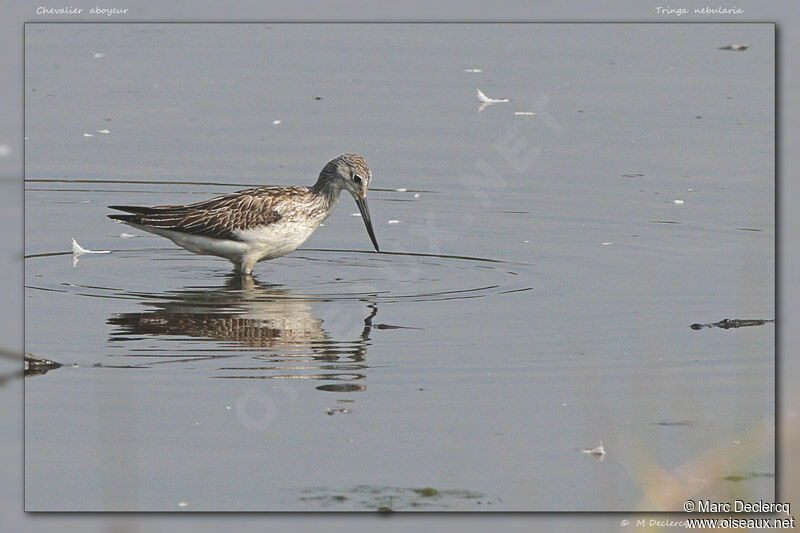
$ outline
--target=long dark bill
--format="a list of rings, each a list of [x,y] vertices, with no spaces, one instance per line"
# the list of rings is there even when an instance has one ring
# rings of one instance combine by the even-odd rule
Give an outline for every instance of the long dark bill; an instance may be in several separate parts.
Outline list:
[[[373,229],[366,199],[361,197],[357,195],[354,195],[357,205],[359,209],[367,230],[370,238],[375,248],[376,252],[380,251]]]

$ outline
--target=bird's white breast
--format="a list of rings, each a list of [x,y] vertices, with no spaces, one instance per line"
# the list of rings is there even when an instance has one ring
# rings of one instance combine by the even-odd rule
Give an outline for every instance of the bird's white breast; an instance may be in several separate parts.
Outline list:
[[[310,224],[308,220],[302,221],[282,220],[274,224],[243,230],[235,230],[234,235],[254,250],[258,250],[257,254],[262,259],[272,259],[292,252],[304,243],[321,223],[322,219],[317,220]]]

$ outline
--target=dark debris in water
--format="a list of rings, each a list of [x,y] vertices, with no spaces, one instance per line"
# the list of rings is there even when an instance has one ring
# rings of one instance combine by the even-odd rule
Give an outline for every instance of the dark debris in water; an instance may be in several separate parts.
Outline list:
[[[63,366],[62,364],[25,352],[25,353],[7,349],[0,347],[0,358],[7,359],[18,364],[24,361],[24,374],[20,366],[16,366],[16,370],[6,373],[0,375],[0,386],[17,377],[42,375],[51,370]]]
[[[690,325],[689,327],[694,330],[699,330],[705,328],[711,328],[715,327],[723,329],[729,329],[752,326],[760,326],[769,323],[774,323],[775,319],[727,319],[727,318],[717,322],[704,324],[696,323]]]
[[[748,48],[746,45],[738,44],[732,44],[717,48],[720,50],[733,51],[744,51]]]
[[[697,423],[693,421],[689,420],[681,420],[664,419],[653,423],[653,425],[662,426],[674,426],[693,427],[697,425]]]
[[[738,482],[762,478],[774,478],[776,474],[765,472],[744,472],[740,474],[734,474],[721,478],[726,481]]]
[[[328,392],[336,392],[340,393],[345,392],[360,392],[366,390],[366,385],[355,384],[351,383],[340,383],[336,384],[331,384],[321,385],[315,388],[318,390]]]
[[[723,478],[723,480],[737,482],[742,481],[748,479],[747,477],[739,475],[731,475]]]
[[[63,366],[61,363],[55,362],[27,352],[24,354],[25,368],[25,376],[29,376],[42,375],[49,371]]]
[[[407,329],[418,330],[422,328],[419,328],[407,326],[401,326],[386,324],[376,324],[378,325],[373,325],[374,328],[379,330],[402,329]]]
[[[454,509],[463,508],[464,504],[473,505],[490,506],[503,500],[498,498],[491,499],[480,493],[464,489],[442,490],[431,487],[400,487],[369,485],[357,485],[347,489],[329,489],[321,487],[308,488],[301,491],[300,501],[309,502],[317,502],[321,507],[330,508],[336,508],[340,504],[345,504],[351,507],[375,510],[379,512],[393,512],[399,510],[423,510]]]

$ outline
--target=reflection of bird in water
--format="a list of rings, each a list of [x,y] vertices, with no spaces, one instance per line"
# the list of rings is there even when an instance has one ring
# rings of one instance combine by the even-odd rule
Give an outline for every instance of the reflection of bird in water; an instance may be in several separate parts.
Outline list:
[[[216,341],[251,348],[270,348],[262,357],[305,356],[332,361],[345,357],[351,361],[362,361],[365,357],[373,318],[377,313],[377,306],[372,303],[370,315],[364,319],[364,326],[359,338],[337,341],[323,328],[323,320],[312,315],[312,299],[275,286],[263,286],[250,277],[230,275],[222,288],[183,290],[169,295],[158,295],[156,300],[148,303],[156,309],[147,312],[118,314],[108,319],[108,323],[119,328],[111,337],[111,341],[131,341],[131,335],[182,336]]]
[[[220,256],[231,261],[236,271],[249,276],[256,262],[280,257],[297,249],[333,211],[343,188],[351,193],[359,209],[374,247],[378,252],[378,245],[371,222],[366,197],[372,174],[365,161],[356,154],[344,154],[325,164],[315,185],[311,187],[292,186],[255,188],[193,204],[150,207],[126,206],[109,206],[130,213],[125,215],[108,215],[111,219],[128,224],[136,228],[166,237],[178,245],[196,254]]]

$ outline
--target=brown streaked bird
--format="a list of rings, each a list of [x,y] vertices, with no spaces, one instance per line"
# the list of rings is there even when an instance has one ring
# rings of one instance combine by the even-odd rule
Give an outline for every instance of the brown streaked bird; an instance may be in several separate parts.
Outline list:
[[[107,215],[112,219],[142,230],[168,238],[176,244],[196,254],[219,256],[232,262],[236,271],[249,276],[256,262],[280,257],[297,249],[333,211],[339,199],[341,190],[345,189],[353,195],[375,250],[379,249],[371,222],[366,197],[372,174],[363,158],[355,154],[345,154],[327,162],[314,186],[269,186],[250,189],[192,204],[149,207],[125,206],[108,206],[132,214],[122,215]]]

